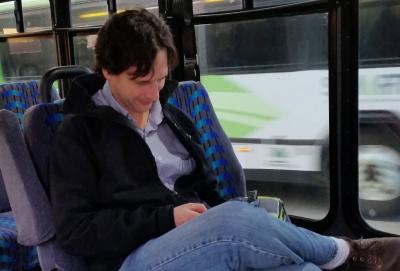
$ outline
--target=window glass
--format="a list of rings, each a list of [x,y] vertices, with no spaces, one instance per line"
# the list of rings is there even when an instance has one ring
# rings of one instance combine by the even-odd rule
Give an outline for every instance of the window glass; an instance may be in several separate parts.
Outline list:
[[[117,8],[118,12],[120,12],[126,10],[131,9],[135,7],[143,7],[155,14],[157,15],[159,14],[158,5],[158,0],[117,0]]]
[[[359,196],[360,210],[367,223],[378,230],[400,234],[399,220],[400,210],[400,82],[400,25],[400,2],[392,0],[383,1],[369,0],[361,0],[359,16],[359,101],[360,118],[359,153]]]
[[[79,27],[97,25],[101,25],[105,22],[108,17],[108,12],[107,1],[101,0],[71,0],[71,23],[73,27]]]
[[[242,7],[242,0],[193,0],[193,13],[195,14],[206,13],[219,12],[233,10],[241,9]]]
[[[263,7],[270,6],[283,5],[297,3],[302,2],[300,3],[308,2],[312,2],[316,0],[254,0],[254,7]]]
[[[245,172],[248,190],[258,189],[259,194],[266,196],[277,196],[284,200],[289,213],[314,219],[322,219],[329,210],[328,134],[329,128],[328,71],[327,14],[312,14],[299,16],[274,18],[241,22],[196,26],[196,34],[201,80],[208,91],[219,119],[225,131],[230,138],[237,156]]]
[[[0,32],[1,34],[5,34],[16,33],[16,25],[14,13],[14,2],[6,2],[4,3],[0,3]]]
[[[52,38],[33,38],[28,37],[24,38],[18,38],[8,39],[7,42],[1,42],[0,44],[1,66],[2,72],[1,76],[3,81],[10,81],[34,79],[39,79],[49,68],[57,65],[57,60],[55,46],[54,42]]]
[[[26,32],[34,31],[38,31],[47,29],[51,29],[51,19],[50,6],[49,1],[43,0],[23,0],[22,3],[23,12],[24,26]]]
[[[78,35],[73,38],[74,49],[75,61],[76,64],[88,67],[92,69],[94,69],[95,62],[94,49],[95,44],[97,36],[98,35]]]

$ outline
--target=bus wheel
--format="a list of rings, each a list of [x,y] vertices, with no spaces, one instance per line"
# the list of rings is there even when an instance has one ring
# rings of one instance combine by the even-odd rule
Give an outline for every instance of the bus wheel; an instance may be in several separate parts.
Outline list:
[[[360,209],[363,215],[370,218],[393,214],[400,209],[400,137],[387,125],[382,123],[371,125],[360,125],[359,160],[359,199]]]

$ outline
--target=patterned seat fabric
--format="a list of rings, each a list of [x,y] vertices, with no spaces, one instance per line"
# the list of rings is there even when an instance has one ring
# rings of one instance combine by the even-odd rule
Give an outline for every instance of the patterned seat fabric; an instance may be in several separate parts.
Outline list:
[[[31,106],[39,103],[39,86],[38,81],[27,81],[25,82],[16,82],[0,84],[0,109],[6,109],[11,111],[15,113],[20,123],[22,123],[22,118],[25,110]]]
[[[226,135],[221,126],[215,113],[206,89],[202,86],[200,82],[190,81],[185,82],[181,82],[179,86],[168,99],[167,102],[175,106],[188,115],[193,121],[200,134],[204,153],[214,171],[219,185],[220,195],[226,199],[245,200],[248,198],[241,198],[246,195],[245,182],[245,177],[241,166],[235,154],[229,139]],[[283,203],[279,198],[273,197],[259,197],[256,204],[261,207],[266,209],[269,213],[284,221],[290,221],[289,217],[286,213]]]
[[[16,242],[16,228],[15,221],[11,213],[11,212],[0,213],[0,230],[1,234],[0,241],[0,270],[27,270],[35,268],[39,265],[37,250],[33,247],[28,247],[20,245]]]
[[[21,126],[23,114],[27,108],[35,104],[39,103],[39,86],[38,81],[27,81],[25,82],[18,82],[6,83],[0,84],[0,109],[6,109],[15,113]],[[10,211],[10,207],[7,195],[6,195],[1,173],[0,174],[0,212]]]
[[[17,243],[17,235],[15,221],[10,212],[11,207],[5,190],[3,179],[4,177],[0,171],[0,212],[2,212],[0,215],[0,270],[27,270],[38,266],[38,260],[36,248],[29,246],[23,246]],[[25,82],[13,82],[0,84],[0,109],[5,109],[13,112],[17,118],[19,123],[19,127],[22,128],[22,120],[25,110],[31,106],[39,103],[39,81],[27,81]]]
[[[182,82],[169,98],[167,102],[175,106],[190,116],[200,134],[204,153],[210,164],[216,176],[219,186],[220,193],[223,198],[229,199],[245,195],[245,179],[242,167],[235,155],[231,144],[228,138],[224,132],[216,116],[207,92],[200,82],[190,81]]]

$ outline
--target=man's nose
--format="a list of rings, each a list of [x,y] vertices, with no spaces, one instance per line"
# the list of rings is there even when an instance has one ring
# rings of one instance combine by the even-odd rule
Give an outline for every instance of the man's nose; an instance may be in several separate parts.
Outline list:
[[[159,99],[159,87],[157,82],[152,82],[149,87],[148,92],[148,97],[152,99],[154,101]]]

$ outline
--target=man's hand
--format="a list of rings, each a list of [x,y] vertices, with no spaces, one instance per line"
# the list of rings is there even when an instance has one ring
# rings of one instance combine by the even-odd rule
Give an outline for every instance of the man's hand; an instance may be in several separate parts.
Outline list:
[[[190,220],[194,219],[195,218],[206,211],[207,211],[207,209],[205,205],[200,203],[188,203],[175,207],[173,211],[174,217],[175,226],[177,227],[185,223]]]

